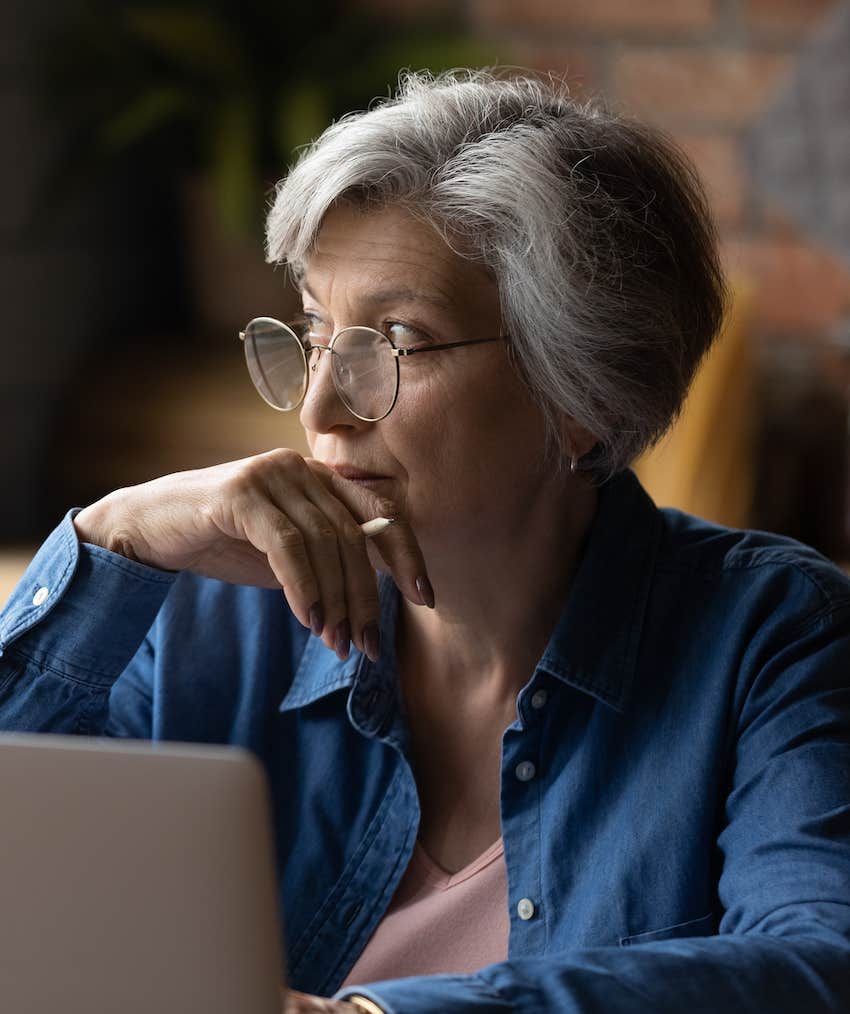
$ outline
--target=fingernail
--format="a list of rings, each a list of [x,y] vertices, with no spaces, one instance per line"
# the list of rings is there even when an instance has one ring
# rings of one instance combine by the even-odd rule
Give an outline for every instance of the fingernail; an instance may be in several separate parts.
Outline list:
[[[366,654],[372,662],[377,662],[380,654],[380,631],[377,622],[370,622],[363,630],[362,638]]]
[[[320,601],[313,604],[309,610],[309,619],[310,627],[314,635],[320,636],[324,627],[324,617],[323,608]]]
[[[334,640],[335,644],[335,650],[342,661],[346,660],[348,656],[350,647],[351,631],[349,620],[345,618],[336,627]]]
[[[416,579],[415,583],[421,599],[422,604],[432,609],[435,608],[435,599],[433,590],[429,580],[426,576],[421,576]]]

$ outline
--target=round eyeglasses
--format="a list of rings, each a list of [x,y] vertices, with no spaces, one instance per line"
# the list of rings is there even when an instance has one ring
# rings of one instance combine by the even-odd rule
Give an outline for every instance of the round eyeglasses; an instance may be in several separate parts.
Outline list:
[[[388,336],[370,327],[352,326],[340,330],[326,346],[310,341],[309,327],[301,322],[287,324],[270,317],[256,317],[238,335],[243,342],[248,371],[259,394],[273,408],[279,411],[290,411],[300,406],[306,394],[310,369],[315,372],[322,351],[331,355],[331,374],[335,389],[346,408],[360,420],[372,422],[385,418],[396,404],[399,388],[399,358],[412,355],[504,340],[504,336],[413,347],[397,348]]]

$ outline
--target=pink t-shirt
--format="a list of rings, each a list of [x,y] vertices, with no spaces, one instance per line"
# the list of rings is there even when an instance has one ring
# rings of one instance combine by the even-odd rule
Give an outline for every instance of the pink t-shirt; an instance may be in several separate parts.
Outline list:
[[[447,873],[428,856],[417,841],[410,863],[383,918],[343,984],[347,987],[390,978],[441,973],[469,973],[507,958],[510,926],[507,903],[507,877],[501,838],[470,864],[455,874]]]

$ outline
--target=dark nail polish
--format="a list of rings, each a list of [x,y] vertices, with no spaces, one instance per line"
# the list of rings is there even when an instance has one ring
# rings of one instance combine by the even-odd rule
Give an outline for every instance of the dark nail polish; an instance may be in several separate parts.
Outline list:
[[[310,627],[314,635],[320,636],[324,627],[324,617],[323,608],[320,602],[316,602],[310,607],[309,616]]]
[[[421,576],[416,579],[415,583],[421,599],[422,604],[432,609],[435,608],[435,599],[433,590],[429,580],[426,576]]]
[[[365,651],[367,655],[372,662],[377,662],[380,654],[380,646],[381,640],[379,628],[377,622],[371,622],[364,628],[362,636]]]
[[[346,660],[350,651],[351,630],[349,621],[346,617],[337,625],[334,638],[335,650],[342,661]]]

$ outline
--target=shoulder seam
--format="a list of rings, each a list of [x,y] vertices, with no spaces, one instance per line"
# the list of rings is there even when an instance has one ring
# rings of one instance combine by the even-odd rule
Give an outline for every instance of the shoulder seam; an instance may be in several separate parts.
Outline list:
[[[829,599],[818,609],[802,618],[791,630],[789,641],[819,627],[827,620],[836,618],[842,614],[850,616],[850,596],[846,599],[840,600]]]
[[[728,571],[738,571],[755,570],[769,567],[782,566],[791,567],[802,575],[827,599],[833,599],[834,595],[817,577],[807,561],[795,556],[789,556],[784,553],[773,558],[747,562],[725,560],[720,566],[710,567],[696,566],[675,558],[670,558],[658,562],[656,568],[658,572],[679,573],[687,572],[707,578],[717,577]],[[841,572],[833,562],[824,557],[821,562]]]

